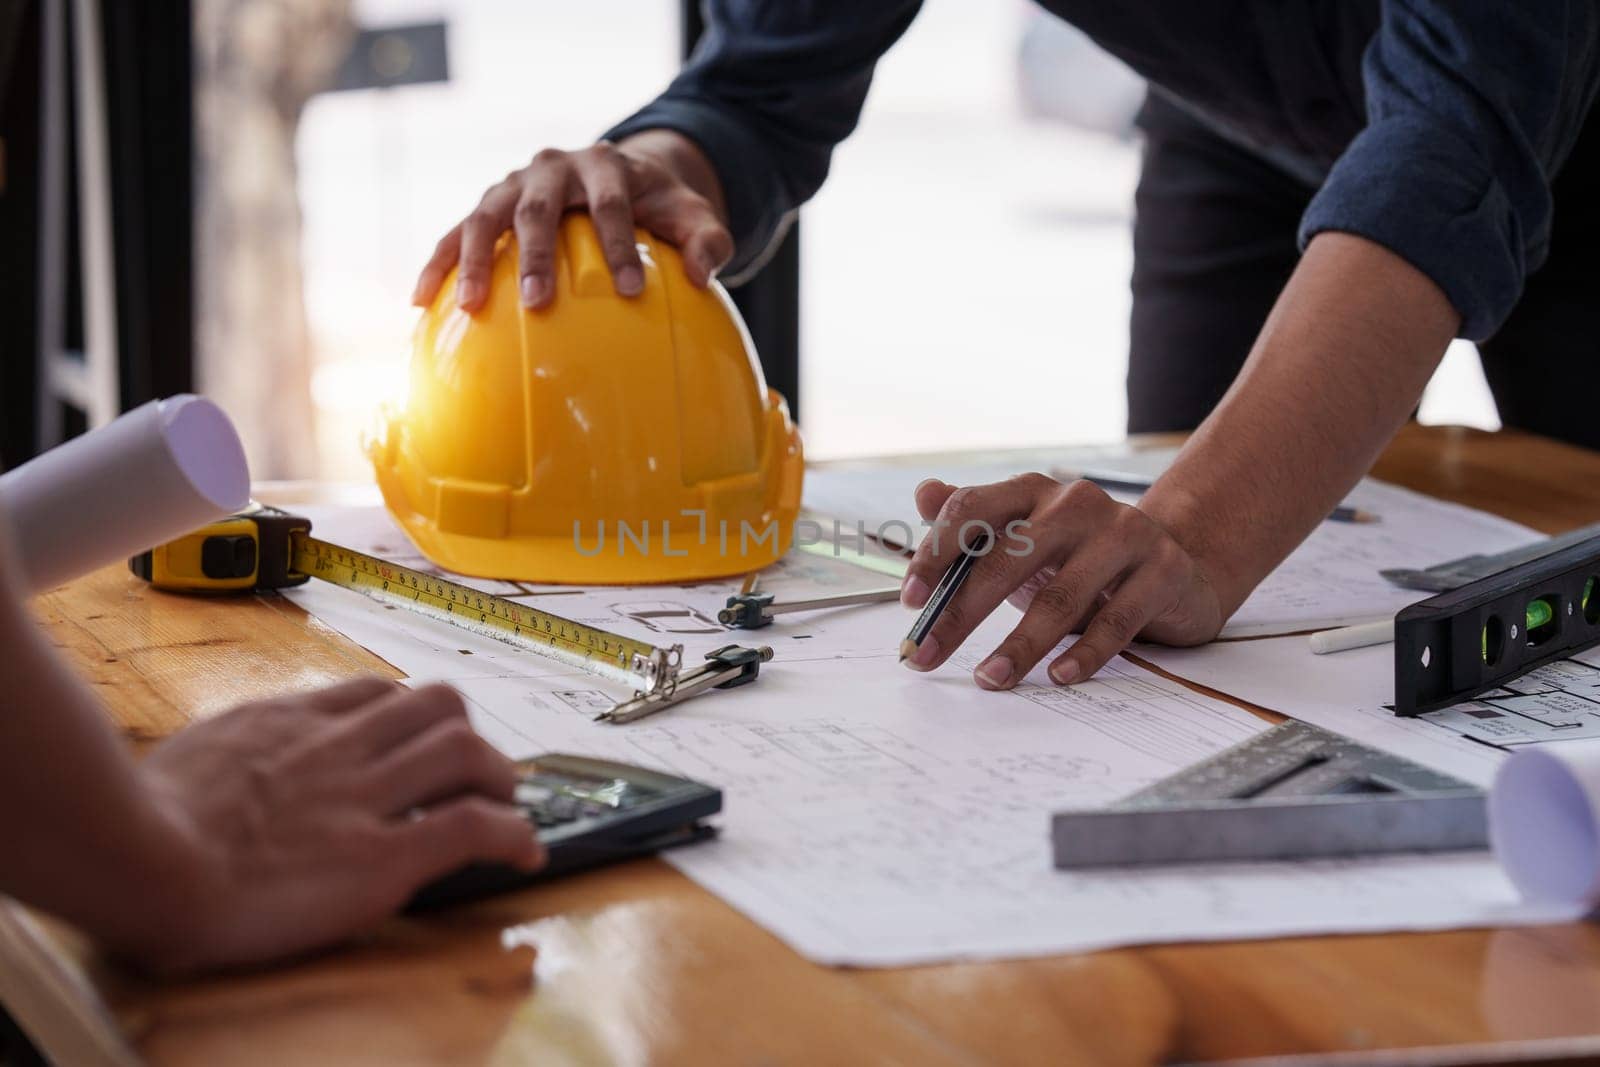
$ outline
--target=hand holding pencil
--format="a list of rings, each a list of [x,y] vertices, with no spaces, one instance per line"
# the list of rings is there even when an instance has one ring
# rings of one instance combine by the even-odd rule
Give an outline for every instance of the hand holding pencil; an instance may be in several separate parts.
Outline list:
[[[1041,474],[1028,474],[991,484],[960,489],[932,478],[916,487],[916,505],[931,529],[914,554],[902,587],[902,603],[917,610],[934,605],[902,647],[904,665],[922,672],[940,667],[986,616],[1010,597],[1026,598],[1022,619],[974,671],[976,684],[989,689],[1011,689],[1069,634],[1082,633],[1078,641],[1050,663],[1049,678],[1063,685],[1086,679],[1138,636],[1173,644],[1198,644],[1214,638],[1224,618],[1217,593],[1196,560],[1167,530],[1138,508],[1117,502],[1086,480],[1065,485]]]

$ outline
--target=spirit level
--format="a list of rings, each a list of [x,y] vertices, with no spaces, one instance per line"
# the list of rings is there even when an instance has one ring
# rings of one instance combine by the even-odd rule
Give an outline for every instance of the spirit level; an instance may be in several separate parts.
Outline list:
[[[1402,610],[1395,619],[1395,713],[1412,716],[1463,701],[1493,689],[1538,667],[1600,643],[1600,538],[1590,538],[1414,604]]]

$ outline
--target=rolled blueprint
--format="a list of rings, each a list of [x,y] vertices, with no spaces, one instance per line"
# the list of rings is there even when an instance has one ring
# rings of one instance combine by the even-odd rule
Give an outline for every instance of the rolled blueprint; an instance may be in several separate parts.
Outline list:
[[[9,523],[26,593],[42,592],[94,569],[138,553],[242,508],[249,500],[249,474],[241,443],[228,417],[210,400],[186,394],[145,404],[102,427],[71,440],[0,477],[0,517]]]
[[[1490,833],[1493,849],[1510,879],[1529,900],[1600,906],[1600,740],[1573,740],[1527,746],[1503,762],[1491,790],[1489,803]]]

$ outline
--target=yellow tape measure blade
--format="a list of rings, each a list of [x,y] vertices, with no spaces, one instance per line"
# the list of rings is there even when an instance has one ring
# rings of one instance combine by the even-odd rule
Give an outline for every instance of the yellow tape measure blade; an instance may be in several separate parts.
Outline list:
[[[298,533],[293,537],[292,566],[302,573],[515,646],[635,687],[645,694],[674,685],[683,653],[680,645],[664,649],[644,641],[620,635],[475,589],[448,579],[415,570]]]

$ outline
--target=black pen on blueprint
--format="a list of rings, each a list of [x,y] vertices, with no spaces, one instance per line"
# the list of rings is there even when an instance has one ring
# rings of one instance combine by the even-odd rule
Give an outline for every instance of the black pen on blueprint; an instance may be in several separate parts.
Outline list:
[[[1088,481],[1109,492],[1142,493],[1152,488],[1152,483],[1148,481],[1087,472],[1079,474],[1063,471],[1057,474],[1058,478],[1065,480],[1077,478]],[[1379,521],[1379,515],[1357,507],[1341,505],[1334,508],[1328,516],[1329,521],[1352,523],[1371,523]]]
[[[988,551],[992,536],[988,530],[982,530],[952,563],[938,583],[899,649],[899,659],[902,664],[915,653],[980,558]]]

